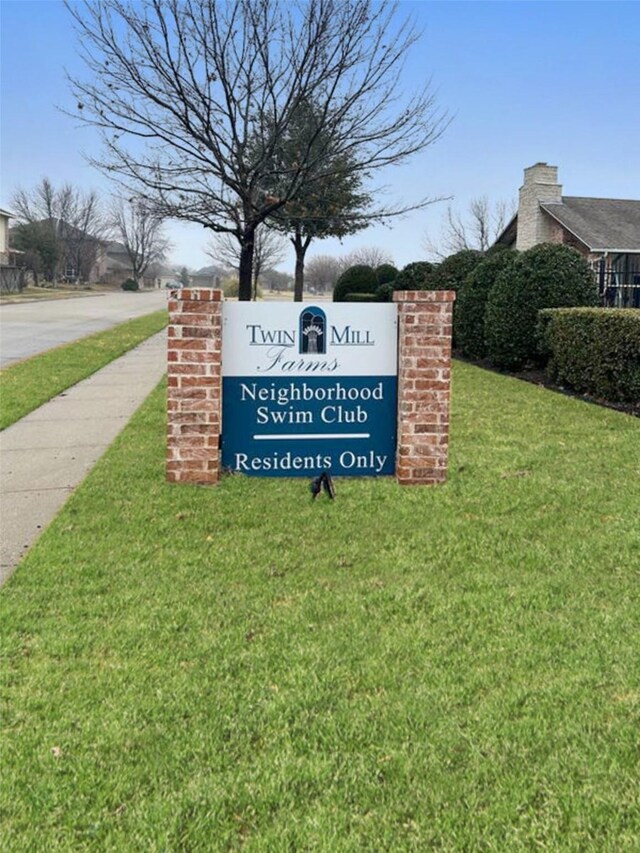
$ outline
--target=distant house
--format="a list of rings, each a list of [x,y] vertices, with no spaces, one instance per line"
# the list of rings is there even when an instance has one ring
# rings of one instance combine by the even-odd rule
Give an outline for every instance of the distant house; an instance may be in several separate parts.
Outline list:
[[[125,245],[117,241],[103,241],[91,274],[91,280],[106,284],[120,285],[126,280],[134,277],[131,261]],[[171,275],[172,280],[176,276],[162,264],[157,262],[149,265],[140,284],[142,288],[149,289],[158,288],[164,285],[164,277]]]
[[[0,208],[0,292],[5,293],[19,292],[25,287],[25,277],[22,260],[23,253],[11,248],[9,238],[9,220],[15,218],[13,213]]]
[[[189,275],[190,286],[194,288],[215,288],[217,281],[219,282],[219,277],[212,273],[199,271]]]
[[[102,243],[100,239],[60,218],[48,218],[27,223],[23,222],[9,230],[11,252],[21,256],[36,279],[39,272],[47,279],[67,282],[84,282],[93,281],[92,272]],[[23,229],[28,230],[27,243],[24,243]],[[19,252],[14,248],[16,243],[27,251]],[[49,250],[45,254],[40,250],[43,245]],[[40,259],[34,264],[34,256]],[[31,266],[29,259],[31,254]]]
[[[108,284],[120,285],[126,280],[133,277],[133,270],[125,245],[116,241],[104,241],[101,245],[93,268],[91,272],[91,280]]]
[[[518,211],[495,242],[523,251],[543,242],[560,243],[573,247],[586,257],[596,274],[602,296],[607,304],[640,308],[640,200],[626,200],[563,196],[562,187],[558,182],[558,167],[542,163],[538,163],[524,170],[524,183],[520,189]]]
[[[9,219],[14,218],[13,214],[3,209],[0,209],[0,264],[5,265],[9,264]]]

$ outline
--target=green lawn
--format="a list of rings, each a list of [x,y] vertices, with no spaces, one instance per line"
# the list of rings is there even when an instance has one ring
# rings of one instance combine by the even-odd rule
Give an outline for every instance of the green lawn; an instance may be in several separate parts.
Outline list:
[[[166,310],[162,310],[125,322],[105,331],[96,333],[69,344],[61,346],[7,367],[0,372],[0,430],[7,427],[66,389],[92,374],[163,328],[167,325],[168,315]]]
[[[640,847],[640,524],[640,421],[464,364],[455,364],[451,476],[446,487],[400,488],[391,480],[338,480],[336,501],[310,500],[307,481],[227,477],[217,489],[167,485],[164,481],[164,389],[157,390],[18,569],[1,594],[4,722],[0,834],[3,850],[251,850],[637,851]]]

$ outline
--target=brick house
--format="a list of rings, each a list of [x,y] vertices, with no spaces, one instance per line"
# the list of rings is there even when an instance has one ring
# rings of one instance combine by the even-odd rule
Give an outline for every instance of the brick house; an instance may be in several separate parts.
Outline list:
[[[566,244],[578,250],[590,263],[597,277],[601,293],[606,304],[630,307],[640,307],[640,200],[630,200],[564,196],[558,180],[558,167],[543,163],[538,163],[524,170],[524,183],[520,189],[518,211],[495,242],[522,251],[544,242]]]
[[[119,286],[126,280],[134,277],[130,256],[124,244],[117,241],[102,241],[95,263],[91,271],[91,281]],[[149,265],[142,280],[138,283],[142,289],[151,289],[163,287],[168,280],[175,281],[177,275],[158,261]]]

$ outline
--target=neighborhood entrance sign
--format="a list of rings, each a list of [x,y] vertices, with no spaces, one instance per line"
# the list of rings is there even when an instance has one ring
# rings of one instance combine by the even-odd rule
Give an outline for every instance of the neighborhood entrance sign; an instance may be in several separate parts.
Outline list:
[[[397,401],[397,305],[389,304],[326,303],[322,306],[302,303],[223,303],[222,314],[222,467],[253,476],[313,476],[327,470],[331,475],[354,476],[389,475],[395,472]]]

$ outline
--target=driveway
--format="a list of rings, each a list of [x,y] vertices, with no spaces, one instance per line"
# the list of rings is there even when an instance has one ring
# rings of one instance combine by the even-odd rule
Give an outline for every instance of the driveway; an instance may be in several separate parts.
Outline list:
[[[33,302],[20,304],[9,304],[0,306],[0,367],[107,328],[135,317],[154,312],[166,306],[168,291],[155,290],[147,292],[118,292],[83,298]]]

